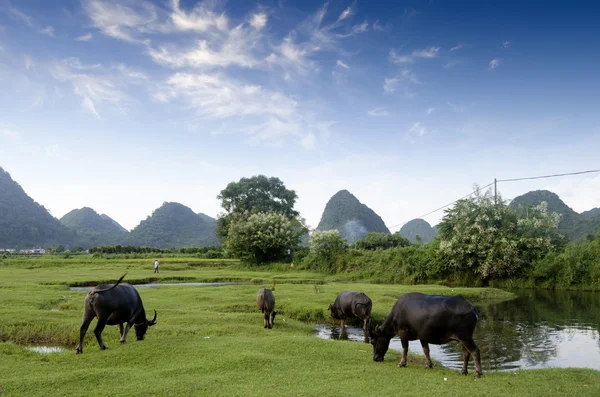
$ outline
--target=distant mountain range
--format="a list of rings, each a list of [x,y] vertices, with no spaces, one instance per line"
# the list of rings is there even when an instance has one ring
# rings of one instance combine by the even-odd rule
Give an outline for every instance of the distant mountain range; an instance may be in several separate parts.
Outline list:
[[[219,241],[216,235],[216,219],[202,213],[194,213],[190,208],[178,203],[165,203],[135,228],[129,232],[106,214],[100,214],[88,207],[73,210],[59,220],[55,218],[41,205],[35,202],[9,174],[0,167],[0,248],[48,248],[59,244],[69,247],[81,246],[87,248],[100,245],[129,244],[164,248],[177,247],[196,247],[218,245]],[[380,216],[346,190],[341,190],[331,197],[326,206],[316,230],[339,230],[350,245],[370,232],[390,233]],[[579,214],[565,204],[555,193],[539,189],[514,198],[509,205],[522,213],[526,213],[528,207],[537,205],[544,201],[548,203],[548,210],[562,214],[558,232],[571,240],[575,240],[598,234],[600,227],[600,208],[594,208]],[[417,234],[425,244],[437,236],[437,230],[422,219],[415,219],[403,226],[399,233],[414,243]]]
[[[76,237],[75,232],[69,229],[53,216],[42,206],[29,197],[18,183],[13,180],[9,174],[0,167],[0,248],[41,248],[50,247],[58,244],[71,245],[75,242]]]
[[[522,213],[526,212],[528,207],[539,205],[543,201],[547,202],[549,211],[561,214],[561,219],[556,232],[565,236],[570,240],[575,240],[584,238],[588,235],[595,235],[599,232],[600,224],[600,208],[596,208],[580,213],[578,213],[564,203],[559,196],[552,192],[545,190],[536,190],[514,198],[510,203],[511,207],[516,209]]]
[[[338,230],[344,237],[349,245],[350,244],[364,237],[371,232],[381,232],[390,234],[389,230],[379,215],[378,215],[366,205],[361,203],[356,197],[346,190],[341,190],[331,197],[326,206],[316,230]]]
[[[429,223],[422,219],[414,219],[402,226],[399,232],[401,236],[406,238],[412,243],[416,243],[416,238],[418,235],[423,243],[427,243],[433,240],[437,235],[437,230],[430,225]]]
[[[103,245],[141,245],[161,248],[210,246],[220,244],[215,232],[216,228],[216,219],[202,213],[196,214],[189,208],[177,203],[165,203],[150,216],[130,232],[106,214],[99,214],[91,208],[86,207],[70,211],[59,220],[54,217],[41,205],[28,196],[18,183],[13,180],[8,173],[0,167],[0,249],[7,248],[21,249],[30,248],[45,248],[61,245],[71,248],[78,246],[85,248]]]
[[[141,245],[161,248],[178,247],[197,247],[218,245],[219,241],[215,233],[217,224],[215,220],[207,215],[194,213],[190,208],[178,203],[170,202],[165,202],[162,206],[157,209],[145,220],[132,230],[128,237],[127,241],[132,245]]]
[[[87,248],[94,246],[123,244],[129,232],[106,214],[100,215],[90,208],[84,206],[84,208],[72,210],[61,218],[60,222],[67,227],[75,232],[77,236],[76,241],[77,245]]]

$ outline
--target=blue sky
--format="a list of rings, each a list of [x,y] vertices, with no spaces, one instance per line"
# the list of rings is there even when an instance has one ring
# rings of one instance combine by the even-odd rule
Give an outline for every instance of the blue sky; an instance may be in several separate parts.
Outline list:
[[[388,226],[398,225],[469,193],[474,183],[485,185],[492,180],[599,168],[600,143],[599,6],[582,2],[399,1],[391,2],[345,1],[246,1],[128,0],[0,1],[0,164],[31,196],[59,217],[74,208],[88,206],[109,215],[130,230],[165,201],[175,201],[215,217],[220,210],[216,196],[230,181],[260,173],[279,177],[300,195],[296,206],[311,226],[316,227],[328,198],[340,189],[347,189],[382,216]],[[552,189],[578,212],[600,206],[600,175],[588,175],[499,185],[506,199],[533,189]],[[424,219],[436,224],[443,212],[439,212]]]

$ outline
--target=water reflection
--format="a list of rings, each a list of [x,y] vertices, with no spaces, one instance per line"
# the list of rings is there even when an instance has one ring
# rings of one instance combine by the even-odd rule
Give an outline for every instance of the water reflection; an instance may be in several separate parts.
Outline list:
[[[518,299],[493,305],[477,305],[480,315],[474,338],[481,351],[482,366],[484,370],[506,370],[522,368],[571,367],[600,368],[600,293],[578,292],[528,291],[516,291]],[[461,346],[457,343],[450,343],[442,346],[430,345],[432,358],[451,368],[461,369]],[[333,328],[329,325],[317,326],[317,336],[327,338],[365,341],[362,328],[347,327],[345,335],[341,334],[338,327]],[[422,354],[421,344],[417,341],[410,343],[409,352]],[[401,351],[401,344],[397,337],[391,340],[390,348]]]
[[[42,354],[58,353],[64,351],[64,349],[60,347],[50,346],[30,346],[25,349],[27,350],[35,352]]]

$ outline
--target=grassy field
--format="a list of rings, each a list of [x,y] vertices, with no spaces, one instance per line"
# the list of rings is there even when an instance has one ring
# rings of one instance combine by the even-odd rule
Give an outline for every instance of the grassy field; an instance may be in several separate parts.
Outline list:
[[[127,270],[126,281],[155,280],[150,260],[91,260],[87,263],[80,258],[56,259],[0,262],[0,396],[161,395],[230,395],[249,396],[267,394],[275,396],[388,395],[548,395],[600,395],[600,371],[574,369],[533,370],[486,374],[480,379],[462,376],[455,371],[438,366],[431,370],[426,370],[420,357],[415,355],[407,368],[397,368],[397,352],[389,351],[383,364],[372,362],[372,346],[360,343],[319,339],[313,336],[314,324],[328,321],[327,306],[342,289],[365,291],[373,300],[375,321],[385,317],[400,294],[410,291],[450,294],[461,293],[472,301],[510,298],[510,294],[491,289],[452,289],[440,286],[414,286],[346,283],[332,280],[320,274],[294,271],[284,266],[272,266],[266,271],[240,268],[237,263],[169,258],[161,265],[160,281],[203,281],[230,280],[251,282],[255,284],[214,287],[163,287],[139,290],[147,312],[158,311],[158,325],[150,328],[145,341],[136,341],[132,332],[126,345],[119,345],[118,327],[107,327],[103,334],[108,350],[100,351],[93,335],[94,320],[88,332],[83,355],[75,355],[85,292],[72,292],[67,287],[116,280]],[[279,313],[273,330],[262,329],[262,316],[255,306],[256,291],[263,286],[274,289]],[[44,355],[26,350],[23,345],[31,343],[64,347],[64,352]]]

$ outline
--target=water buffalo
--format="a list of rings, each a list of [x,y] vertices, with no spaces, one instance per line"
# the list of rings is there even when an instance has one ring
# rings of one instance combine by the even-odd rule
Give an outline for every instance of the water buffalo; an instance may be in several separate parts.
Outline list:
[[[370,324],[372,305],[372,301],[368,296],[361,292],[357,292],[341,291],[338,295],[334,303],[329,305],[328,309],[331,313],[330,315],[332,319],[341,320],[341,328],[344,329],[344,322],[346,318],[359,318],[364,320],[364,329],[365,331],[370,328]]]
[[[156,324],[156,320],[157,314],[155,309],[153,320],[147,321],[142,301],[137,291],[132,285],[125,283],[121,284],[125,274],[113,285],[101,284],[90,291],[85,298],[83,320],[80,329],[80,339],[77,349],[77,354],[82,353],[83,339],[91,322],[96,316],[98,319],[94,332],[101,349],[106,349],[101,335],[105,325],[119,325],[120,333],[120,340],[121,344],[126,343],[127,334],[132,325],[134,324],[137,340],[143,340],[148,327]],[[123,323],[127,323],[124,329]]]
[[[269,328],[270,330],[273,326],[273,323],[275,316],[278,312],[274,311],[275,303],[275,298],[271,290],[265,288],[261,288],[257,294],[257,305],[263,314],[264,318],[264,328]]]
[[[427,361],[426,368],[432,368],[432,363],[430,357],[429,344],[444,344],[453,340],[460,342],[463,347],[463,365],[461,373],[466,375],[469,359],[473,354],[477,377],[481,376],[480,352],[472,337],[478,318],[478,313],[476,308],[461,296],[446,296],[428,295],[420,293],[408,293],[399,298],[392,310],[381,326],[376,326],[375,331],[369,330],[374,351],[373,361],[383,361],[391,340],[396,334],[400,337],[403,349],[403,354],[399,366],[406,366],[409,341],[420,340]]]

